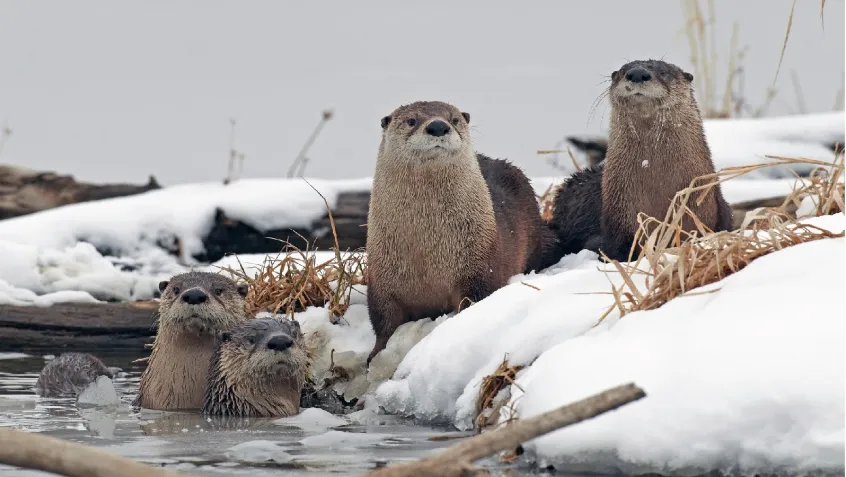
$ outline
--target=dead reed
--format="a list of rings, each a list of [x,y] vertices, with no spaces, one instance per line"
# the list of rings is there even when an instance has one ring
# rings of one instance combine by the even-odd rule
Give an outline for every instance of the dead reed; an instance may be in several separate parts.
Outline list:
[[[502,389],[511,385],[516,385],[514,382],[516,375],[524,366],[509,366],[507,356],[494,372],[494,373],[483,378],[476,403],[476,417],[475,424],[477,430],[481,431],[481,429],[492,423],[496,422],[496,416],[503,402],[495,409],[493,408],[495,399]],[[491,409],[489,414],[484,411]]]
[[[782,207],[763,210],[746,217],[739,230],[712,233],[695,215],[687,205],[692,200],[703,201],[710,190],[717,184],[760,168],[794,164],[814,164],[821,170],[814,175],[814,179],[795,191],[787,201],[801,201],[805,197],[817,197],[817,211],[819,215],[843,211],[843,156],[839,154],[833,163],[801,158],[768,157],[776,162],[724,169],[717,173],[695,179],[688,188],[677,193],[663,221],[641,214],[638,218],[639,226],[629,256],[629,263],[621,263],[603,256],[623,277],[623,285],[619,288],[612,286],[615,302],[599,321],[616,308],[622,315],[635,311],[655,309],[676,297],[689,293],[695,289],[718,281],[742,269],[755,259],[790,246],[827,238],[844,237],[843,233],[836,234],[815,226],[801,223],[786,213]],[[686,231],[682,222],[686,219],[695,225],[696,231]],[[635,276],[643,276],[645,285],[643,289],[636,285]],[[636,260],[632,261],[635,249],[639,251]]]

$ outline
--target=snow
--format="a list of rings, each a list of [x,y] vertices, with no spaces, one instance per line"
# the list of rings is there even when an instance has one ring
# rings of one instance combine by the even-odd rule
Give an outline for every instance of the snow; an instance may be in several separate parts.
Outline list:
[[[342,426],[350,423],[346,420],[321,409],[315,408],[305,408],[297,415],[280,419],[272,422],[277,425],[297,427],[306,431],[312,432],[317,431],[325,432],[329,429]]]
[[[761,258],[737,273],[697,291],[710,293],[676,298],[657,310],[633,313],[621,319],[615,311],[598,324],[598,319],[609,306],[609,280],[619,287],[620,277],[600,270],[604,267],[587,251],[565,257],[557,266],[538,274],[513,278],[509,285],[438,326],[406,355],[393,377],[368,397],[367,411],[393,413],[467,429],[472,428],[479,383],[507,357],[510,365],[529,366],[519,373],[508,404],[520,419],[530,417],[623,383],[634,382],[646,391],[647,398],[598,418],[524,444],[529,459],[567,471],[691,474],[715,470],[748,474],[774,472],[797,474],[812,470],[843,472],[844,455],[844,302],[844,238],[836,238],[796,245]],[[836,233],[846,228],[846,216],[839,214],[804,221]]]
[[[258,464],[270,462],[281,464],[290,463],[294,457],[287,453],[275,442],[266,440],[256,440],[242,443],[232,447],[226,450],[225,455],[227,459],[239,462]]]
[[[212,225],[216,208],[220,208],[228,217],[236,218],[259,230],[305,227],[326,213],[325,205],[321,196],[310,187],[309,181],[332,205],[341,191],[369,190],[372,178],[346,180],[254,179],[239,181],[226,185],[219,183],[208,183],[177,185],[132,196],[75,204],[7,220],[0,221],[0,239],[55,249],[73,246],[79,241],[87,241],[102,249],[107,249],[119,254],[134,256],[153,246],[159,240],[170,241],[174,236],[180,240],[183,256],[187,258],[203,251],[202,238]]]

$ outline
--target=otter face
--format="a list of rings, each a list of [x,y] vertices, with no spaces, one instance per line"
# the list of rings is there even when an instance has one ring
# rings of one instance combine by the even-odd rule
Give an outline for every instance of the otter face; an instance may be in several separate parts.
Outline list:
[[[268,377],[280,377],[280,375],[302,375],[306,362],[304,338],[298,323],[294,320],[270,318],[257,318],[247,320],[221,335],[221,363],[225,363],[241,376]]]
[[[237,285],[231,280],[223,275],[206,272],[192,272],[174,276],[168,281],[163,281],[158,285],[161,292],[160,315],[160,327],[165,330],[202,335],[218,335],[246,318],[245,299],[248,289],[247,285]]]
[[[693,75],[684,71],[677,66],[658,60],[647,60],[627,63],[611,75],[612,81],[610,89],[612,103],[619,104],[630,102],[637,104],[650,102],[668,106],[676,103],[678,98],[690,99],[692,94],[690,85],[693,79]]]
[[[401,106],[381,120],[383,135],[382,148],[392,153],[397,157],[409,157],[413,159],[431,159],[445,154],[449,155],[472,150],[469,132],[470,115],[447,103],[423,101]]]

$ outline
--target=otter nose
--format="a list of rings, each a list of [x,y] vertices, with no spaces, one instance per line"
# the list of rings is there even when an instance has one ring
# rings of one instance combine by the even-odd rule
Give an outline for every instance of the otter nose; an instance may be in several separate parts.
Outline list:
[[[197,305],[202,303],[207,300],[207,295],[202,291],[198,289],[192,289],[183,293],[182,298],[183,301],[191,305]]]
[[[652,76],[646,69],[640,68],[635,68],[628,71],[626,75],[626,79],[632,82],[636,83],[640,83],[645,82],[651,80]]]
[[[449,133],[450,129],[449,125],[443,121],[439,120],[435,120],[428,124],[426,128],[426,133],[433,136],[437,137],[441,137]]]
[[[267,347],[272,350],[281,351],[285,350],[289,348],[293,345],[293,341],[290,337],[286,336],[274,336],[267,342]]]

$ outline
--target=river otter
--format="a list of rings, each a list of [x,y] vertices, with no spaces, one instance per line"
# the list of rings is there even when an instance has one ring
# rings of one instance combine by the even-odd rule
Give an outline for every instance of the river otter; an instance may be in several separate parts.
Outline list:
[[[604,164],[577,174],[558,191],[552,223],[558,234],[560,247],[559,254],[575,252],[580,245],[593,250],[601,249],[611,260],[627,261],[638,225],[637,216],[639,211],[662,221],[676,193],[688,187],[694,178],[714,173],[715,169],[705,137],[701,115],[692,90],[693,75],[672,64],[656,60],[628,62],[612,74],[609,90],[612,107],[608,147]],[[693,194],[687,205],[705,226],[714,231],[730,230],[732,226],[732,211],[718,185],[712,188],[701,205],[695,205],[700,194]],[[687,231],[697,230],[692,221],[686,216],[681,225]],[[600,201],[601,213],[597,214],[597,205]]]
[[[248,291],[248,285],[238,285],[223,275],[206,272],[191,272],[172,277],[170,281],[162,281],[158,286],[162,294],[159,310],[158,329],[150,359],[140,379],[139,393],[133,405],[155,410],[199,410],[202,405],[208,374],[208,367],[214,353],[218,337],[236,324],[246,319],[245,297]]]
[[[98,377],[103,376],[113,379],[121,369],[113,367],[106,367],[102,361],[93,355],[83,353],[71,352],[62,354],[45,365],[40,374],[35,386],[35,392],[43,397],[76,397],[87,387],[96,381]]]
[[[368,311],[377,340],[367,362],[383,349],[395,329],[406,322],[447,313],[484,298],[505,284],[514,275],[544,268],[548,257],[547,248],[555,238],[541,219],[536,197],[528,179],[520,169],[505,160],[493,159],[473,151],[469,128],[470,115],[451,105],[441,102],[416,102],[398,108],[380,121],[383,131],[371,195],[366,249],[368,253]]]
[[[303,335],[298,322],[284,318],[259,318],[248,320],[236,326],[229,332],[224,333],[212,359],[202,410],[204,414],[232,416],[287,417],[298,413],[302,389],[306,378],[307,360]]]

